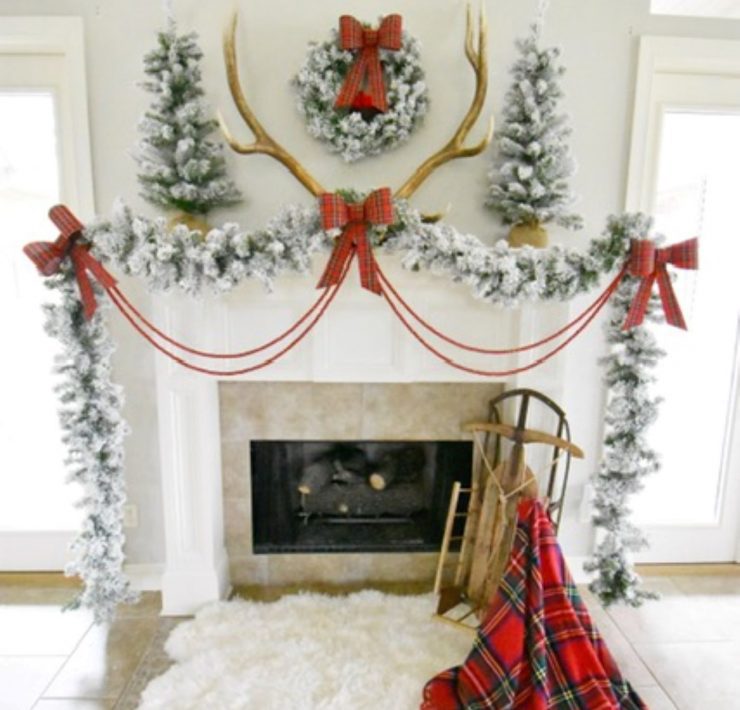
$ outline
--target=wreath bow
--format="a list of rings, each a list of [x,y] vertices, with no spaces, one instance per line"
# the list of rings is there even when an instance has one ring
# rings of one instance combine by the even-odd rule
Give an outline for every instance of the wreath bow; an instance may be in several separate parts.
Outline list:
[[[339,37],[340,47],[345,50],[360,50],[359,56],[349,70],[335,102],[335,108],[351,108],[361,90],[366,77],[370,106],[383,113],[388,110],[387,99],[379,53],[380,48],[397,51],[401,48],[402,38],[402,17],[396,13],[385,17],[377,29],[364,26],[353,16],[347,15],[340,16]]]
[[[381,287],[373,254],[368,240],[367,224],[389,225],[394,222],[394,216],[391,192],[389,188],[382,188],[372,192],[363,203],[347,203],[341,195],[334,193],[324,193],[319,197],[322,225],[325,230],[343,228],[317,287],[322,288],[337,284],[349,261],[357,252],[361,286],[377,294],[381,294]]]
[[[70,258],[73,264],[83,306],[83,312],[86,319],[91,319],[97,309],[97,302],[89,274],[93,275],[105,288],[116,285],[116,279],[89,252],[90,247],[79,243],[84,226],[65,205],[56,205],[49,210],[49,218],[59,229],[62,234],[53,242],[32,242],[23,247],[24,252],[36,266],[42,275],[49,276],[58,272],[66,258]]]
[[[668,263],[679,268],[694,270],[698,268],[698,240],[693,238],[664,248],[656,248],[654,243],[648,239],[632,241],[627,267],[630,274],[641,279],[640,285],[634,297],[622,329],[626,330],[641,324],[644,319],[654,283],[657,281],[660,296],[667,323],[686,330],[686,324],[667,270]]]

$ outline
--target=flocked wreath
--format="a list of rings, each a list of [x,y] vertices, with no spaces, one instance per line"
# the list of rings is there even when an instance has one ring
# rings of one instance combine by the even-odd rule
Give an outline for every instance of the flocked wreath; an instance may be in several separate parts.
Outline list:
[[[379,51],[388,110],[378,111],[372,106],[363,91],[354,107],[334,108],[351,67],[359,60],[358,52],[342,49],[340,45],[340,32],[334,29],[331,39],[321,43],[312,43],[308,55],[293,82],[297,90],[297,106],[306,120],[309,134],[326,143],[331,151],[340,154],[345,161],[351,162],[392,149],[405,142],[420,123],[427,110],[428,104],[427,88],[420,62],[420,43],[406,32],[400,33],[400,47],[397,51],[380,47]]]

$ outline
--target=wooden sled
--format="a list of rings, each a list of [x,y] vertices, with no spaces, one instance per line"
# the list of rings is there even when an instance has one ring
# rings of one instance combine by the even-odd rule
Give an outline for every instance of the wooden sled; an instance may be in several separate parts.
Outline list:
[[[439,596],[435,618],[474,631],[485,615],[508,561],[516,529],[517,506],[522,496],[538,497],[537,479],[525,462],[525,446],[534,443],[546,444],[577,458],[583,458],[582,450],[571,442],[559,436],[524,427],[521,418],[517,427],[497,422],[473,422],[464,427],[472,434],[475,445],[471,486],[464,489],[457,481],[453,487],[433,590]],[[500,437],[512,442],[509,458],[494,464],[494,459],[500,457]],[[456,521],[464,522],[462,533],[455,534]],[[460,543],[457,553],[451,551],[452,543]],[[490,445],[495,437],[495,446]]]

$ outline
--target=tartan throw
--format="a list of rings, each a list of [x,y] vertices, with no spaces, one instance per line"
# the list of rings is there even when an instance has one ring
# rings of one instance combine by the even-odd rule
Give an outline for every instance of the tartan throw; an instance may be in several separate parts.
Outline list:
[[[657,280],[660,297],[667,323],[686,330],[686,324],[667,270],[667,264],[671,264],[679,268],[696,270],[698,266],[698,240],[694,238],[663,248],[656,248],[651,240],[632,240],[628,265],[629,273],[642,279],[631,305],[622,328],[626,330],[643,323],[654,284]]]
[[[325,193],[318,197],[323,230],[343,228],[317,287],[324,288],[339,283],[348,262],[357,253],[361,285],[376,294],[381,295],[381,287],[373,254],[367,235],[367,224],[392,224],[394,220],[392,196],[389,188],[382,188],[370,194],[363,203],[347,203],[342,196],[336,193]]]
[[[348,72],[335,102],[335,108],[353,108],[355,100],[360,93],[366,80],[370,106],[381,112],[386,112],[388,107],[379,50],[381,48],[397,51],[401,48],[402,38],[402,19],[400,15],[395,14],[384,17],[377,30],[363,25],[354,17],[347,15],[340,16],[339,29],[339,44],[342,50],[359,50],[360,53]]]
[[[42,275],[49,276],[58,272],[64,260],[69,257],[73,264],[83,306],[83,313],[87,320],[92,319],[97,307],[97,301],[89,275],[92,274],[106,289],[116,285],[116,279],[89,253],[89,246],[79,244],[84,226],[65,205],[56,205],[49,210],[49,217],[62,234],[53,242],[32,242],[23,247],[24,252],[36,266]]]
[[[549,518],[541,502],[526,498],[519,504],[517,529],[510,562],[486,618],[479,629],[473,648],[463,665],[442,672],[426,684],[421,710],[619,710],[648,710],[623,676],[594,626],[566,567]]]

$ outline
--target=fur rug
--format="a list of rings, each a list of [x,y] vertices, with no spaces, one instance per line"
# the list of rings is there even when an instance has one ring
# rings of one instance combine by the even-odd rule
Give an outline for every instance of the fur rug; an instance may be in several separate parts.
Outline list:
[[[431,595],[411,597],[393,596],[374,591],[364,591],[344,597],[304,594],[285,597],[274,603],[236,601],[215,603],[202,609],[193,620],[178,625],[167,641],[166,650],[176,663],[167,672],[152,681],[143,693],[139,710],[413,710],[418,709],[424,684],[442,669],[461,663],[472,646],[473,635],[431,619],[434,603]]]

